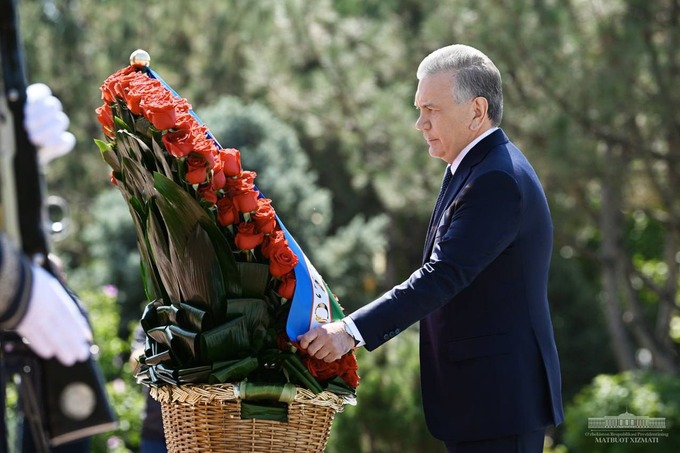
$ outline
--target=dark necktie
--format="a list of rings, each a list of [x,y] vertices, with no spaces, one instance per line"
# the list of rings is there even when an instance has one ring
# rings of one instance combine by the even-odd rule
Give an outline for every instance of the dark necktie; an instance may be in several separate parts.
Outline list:
[[[452,174],[450,165],[448,165],[445,172],[442,183],[438,198],[437,199],[433,213],[433,220],[437,218],[441,208],[441,203],[442,203],[448,186],[452,178]]]

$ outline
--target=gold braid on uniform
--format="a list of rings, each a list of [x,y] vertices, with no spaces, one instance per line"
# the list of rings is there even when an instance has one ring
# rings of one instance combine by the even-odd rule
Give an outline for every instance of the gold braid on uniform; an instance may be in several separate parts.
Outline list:
[[[12,329],[21,321],[27,309],[29,300],[31,294],[32,274],[29,262],[26,260],[4,236],[0,235],[0,328],[7,329]]]

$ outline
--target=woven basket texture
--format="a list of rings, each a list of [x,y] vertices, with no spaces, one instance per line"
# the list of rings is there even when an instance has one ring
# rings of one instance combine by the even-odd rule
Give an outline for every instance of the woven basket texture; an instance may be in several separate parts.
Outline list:
[[[295,399],[288,405],[288,422],[251,419],[241,419],[241,401],[238,397],[234,386],[230,384],[213,385],[188,385],[151,387],[150,393],[161,405],[166,444],[170,453],[201,452],[239,452],[274,452],[278,453],[307,452],[323,452],[326,446],[335,414],[343,409],[343,401],[336,395],[327,391],[316,395],[309,390],[297,387]]]

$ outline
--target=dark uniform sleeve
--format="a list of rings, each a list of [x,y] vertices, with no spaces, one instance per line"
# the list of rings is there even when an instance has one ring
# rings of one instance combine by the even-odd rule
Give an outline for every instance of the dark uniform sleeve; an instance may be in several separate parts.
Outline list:
[[[30,264],[26,258],[20,254],[4,235],[0,234],[0,329],[12,329],[16,327],[23,318],[26,312],[28,305],[31,291],[32,275]]]

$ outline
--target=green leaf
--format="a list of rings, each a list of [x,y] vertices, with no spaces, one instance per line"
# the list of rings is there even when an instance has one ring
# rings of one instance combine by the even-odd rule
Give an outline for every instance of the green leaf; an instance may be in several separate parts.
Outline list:
[[[140,251],[140,268],[142,276],[142,282],[144,285],[144,292],[147,300],[155,300],[159,298],[167,299],[167,292],[164,291],[160,284],[160,279],[158,273],[150,259],[148,245],[144,244],[144,249]],[[146,239],[140,238],[137,240],[146,242]]]
[[[200,332],[212,328],[214,323],[212,319],[207,312],[198,308],[194,307],[187,303],[180,303],[178,312],[177,313],[177,320],[178,324]]]
[[[200,335],[200,350],[202,363],[209,363],[217,361],[231,359],[244,356],[251,352],[249,337],[250,337],[246,324],[246,320],[244,315],[223,324]]]
[[[278,402],[289,403],[293,401],[297,393],[295,385],[290,383],[264,384],[245,381],[239,383],[239,392],[241,400],[256,401],[274,401]]]
[[[173,175],[172,171],[166,157],[167,155],[156,140],[151,140],[151,150],[153,151],[153,155],[156,161],[158,170],[167,177],[172,179]]]
[[[237,262],[237,266],[241,277],[242,289],[242,296],[249,298],[263,298],[270,280],[269,266],[268,264],[249,262]]]
[[[340,377],[336,376],[336,377],[329,381],[326,385],[326,391],[328,391],[340,395],[351,395],[356,396],[356,390],[350,386]]]
[[[146,221],[148,214],[148,206],[145,206],[138,198],[134,197],[130,197],[129,201],[128,199],[129,206],[133,208],[135,212],[139,215],[139,219],[143,225]]]
[[[256,357],[247,357],[240,360],[234,360],[223,362],[218,362],[213,365],[213,371],[210,375],[209,382],[211,384],[221,383],[236,382],[246,378],[249,374],[257,369],[259,363]]]
[[[254,419],[287,422],[288,406],[282,403],[276,403],[266,404],[262,403],[242,402],[241,405],[241,419]]]
[[[137,198],[126,193],[125,189],[121,188],[123,195],[127,197],[128,206],[136,233],[138,248],[140,255],[140,266],[142,279],[147,300],[154,300],[158,298],[162,298],[167,301],[168,297],[166,292],[161,284],[160,276],[156,268],[151,254],[147,236],[146,220],[148,216],[148,206],[143,203]]]
[[[146,169],[137,161],[133,158],[122,156],[120,160],[121,164],[122,182],[122,188],[119,180],[119,188],[126,193],[128,197],[134,197],[144,201],[148,201],[154,193],[153,186],[150,176]]]
[[[152,262],[155,264],[161,282],[163,287],[167,292],[171,302],[177,303],[182,301],[182,287],[184,283],[185,275],[177,275],[182,270],[175,268],[166,229],[160,214],[154,209],[147,218],[146,228],[146,232],[145,236],[148,244]],[[202,306],[207,307],[207,295],[193,302],[200,302]],[[155,200],[151,203],[155,208]]]
[[[148,250],[151,262],[154,264],[163,287],[169,296],[171,302],[179,302],[182,300],[181,281],[180,276],[177,275],[177,271],[174,267],[169,245],[164,227],[161,221],[152,210],[147,218],[145,233],[145,238],[148,245]]]
[[[267,337],[267,329],[270,325],[271,321],[271,317],[268,309],[268,305],[266,301],[261,299],[245,298],[229,299],[227,309],[227,318],[231,319],[243,316],[245,319],[246,327],[250,333],[249,342],[253,351],[258,352],[265,344]]]
[[[123,128],[131,132],[134,130],[135,126],[136,119],[140,118],[140,117],[133,115],[127,106],[125,102],[118,98],[111,106],[114,117],[114,123],[119,124],[115,121],[118,117],[120,124],[121,122],[120,126],[124,125]]]
[[[113,150],[112,144],[105,142],[101,140],[95,139],[94,141],[98,147],[102,156],[103,160],[111,167],[114,172],[120,172],[120,164],[118,158]]]
[[[211,367],[210,365],[201,366],[181,369],[177,370],[177,377],[178,383],[204,383],[208,381],[210,375]]]
[[[113,121],[114,119],[114,124],[120,129],[127,130],[125,131],[133,132],[133,130],[131,126],[130,126],[118,116],[114,116]]]
[[[123,129],[118,129],[117,134],[116,147],[112,149],[120,165],[120,170],[114,173],[119,182],[118,187],[128,204],[137,234],[138,246],[140,252],[142,277],[146,294],[150,301],[161,296],[165,302],[170,303],[167,292],[161,282],[160,275],[154,261],[148,238],[147,227],[149,211],[149,200],[155,192],[151,173],[142,164],[144,154],[150,153],[147,146],[135,136]]]
[[[95,139],[93,140],[98,147],[101,153],[102,152],[107,151],[111,151],[112,149],[112,145],[103,141],[99,139]]]
[[[240,298],[236,299],[230,299],[227,309],[227,318],[235,318],[241,316],[245,316],[249,329],[255,328],[258,325],[268,326],[271,318],[269,314],[267,302],[263,299],[245,298]]]
[[[202,229],[208,236],[211,242],[212,251],[206,251],[213,254],[218,260],[222,278],[222,283],[228,297],[238,297],[241,293],[241,281],[235,259],[227,241],[214,222],[197,201],[172,180],[158,173],[154,173],[154,186],[161,196],[157,201],[163,212],[163,216],[174,244],[178,247],[186,247],[186,243],[182,244],[182,236],[187,234],[188,226],[198,222]],[[182,256],[183,252],[181,249],[177,251]],[[215,312],[216,317],[221,313]],[[184,233],[178,232],[184,229]]]
[[[323,389],[317,380],[313,377],[309,371],[294,354],[286,354],[283,360],[283,366],[289,373],[295,377],[298,382],[316,394],[321,393]]]
[[[196,345],[198,336],[197,334],[173,325],[168,325],[150,329],[146,331],[147,335],[157,342],[167,347],[171,352],[172,357],[178,361],[180,365],[194,362],[197,357]]]
[[[135,130],[143,135],[149,136],[153,136],[150,130],[151,124],[147,119],[143,117],[140,117],[136,119],[135,124]]]

